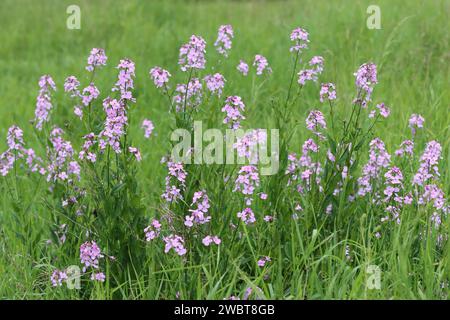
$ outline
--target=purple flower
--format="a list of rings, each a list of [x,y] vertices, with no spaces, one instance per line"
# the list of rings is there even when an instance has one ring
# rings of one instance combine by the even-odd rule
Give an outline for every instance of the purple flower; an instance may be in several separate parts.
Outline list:
[[[185,181],[187,174],[183,167],[183,165],[181,162],[177,162],[167,161],[168,174],[165,180],[165,191],[161,196],[169,203],[173,202],[177,202],[178,199],[183,199],[181,192],[185,185]]]
[[[86,68],[89,72],[93,72],[96,67],[106,65],[107,57],[106,57],[104,49],[98,48],[93,48],[91,51],[87,61],[88,65]]]
[[[80,247],[80,258],[81,262],[84,266],[83,268],[83,272],[84,272],[90,267],[97,269],[99,268],[99,259],[103,258],[104,256],[95,241],[90,241],[83,243]]]
[[[250,224],[255,223],[256,221],[253,211],[252,212],[251,208],[247,207],[242,211],[237,213],[237,217],[244,223],[247,225]]]
[[[130,146],[128,149],[129,152],[134,155],[137,161],[140,162],[142,159],[139,149],[135,147]]]
[[[178,62],[180,66],[182,71],[186,71],[189,69],[204,69],[206,61],[205,57],[206,49],[206,43],[204,39],[200,36],[192,35],[189,42],[185,44],[180,48],[179,57],[179,62]]]
[[[231,129],[236,129],[240,128],[240,121],[245,119],[241,112],[244,112],[245,106],[240,96],[228,96],[225,102],[225,106],[220,111],[227,113],[223,121],[224,124],[229,124]]]
[[[413,137],[414,136],[417,128],[423,128],[424,121],[425,121],[423,117],[421,115],[417,114],[412,114],[409,120],[409,126],[411,129]]]
[[[164,253],[168,253],[170,249],[173,249],[177,254],[181,256],[185,254],[187,252],[184,246],[184,242],[183,238],[177,235],[172,235],[162,238],[165,243],[165,248]]]
[[[217,236],[213,236],[209,235],[205,237],[204,237],[202,241],[202,243],[206,246],[210,246],[210,244],[215,243],[216,245],[220,245],[221,241],[221,239]]]
[[[89,133],[83,137],[84,143],[82,147],[82,149],[79,153],[79,159],[82,160],[86,159],[92,162],[92,163],[96,162],[97,157],[95,153],[91,151],[91,148],[97,143],[95,134],[93,133]]]
[[[54,270],[50,278],[51,282],[53,287],[62,286],[62,281],[69,279],[65,271],[61,271],[57,269],[55,270]]]
[[[258,53],[255,57],[254,61],[253,66],[256,66],[256,75],[262,75],[265,70],[267,73],[271,73],[272,71],[270,67],[269,66],[267,59],[263,56],[259,54]]]
[[[413,179],[413,184],[423,186],[429,179],[433,178],[437,179],[440,176],[438,167],[438,163],[441,158],[441,154],[442,150],[441,145],[437,142],[433,140],[427,143],[426,148],[420,159],[420,166],[418,170]]]
[[[178,84],[175,91],[177,94],[174,96],[173,101],[176,107],[176,112],[187,111],[183,108],[188,107],[195,108],[202,103],[202,84],[198,78],[194,78],[189,81],[186,91],[186,84]]]
[[[361,102],[364,108],[371,99],[371,93],[372,95],[374,85],[378,83],[377,76],[377,69],[375,64],[368,62],[370,63],[365,63],[359,67],[358,72],[354,73],[355,77],[355,84],[357,88],[362,92],[360,93],[365,93],[364,101],[363,99]],[[357,98],[360,99],[360,97]]]
[[[215,75],[208,75],[204,77],[204,80],[209,91],[213,94],[217,94],[218,97],[220,97],[226,81],[224,77],[221,74],[217,73],[213,74]]]
[[[94,274],[93,272],[90,279],[94,281],[103,282],[104,282],[106,278],[103,272],[97,272],[99,273],[94,272]]]
[[[237,151],[239,157],[244,157],[249,160],[250,164],[257,164],[258,160],[258,151],[257,146],[261,144],[262,145],[266,144],[267,140],[267,134],[264,130],[260,129],[255,129],[248,132],[241,138],[237,137],[237,142],[233,146]]]
[[[245,76],[247,76],[249,69],[249,67],[247,63],[246,63],[242,60],[241,59],[237,67],[237,70],[243,74]]]
[[[329,101],[334,100],[336,99],[336,95],[335,86],[333,83],[322,83],[320,93],[320,102],[322,102],[323,103],[325,99],[328,99]]]
[[[265,266],[266,264],[267,263],[271,261],[271,258],[267,256],[262,257],[261,259],[259,259],[257,263],[260,268],[261,266],[261,268]]]
[[[169,82],[169,78],[171,77],[171,74],[166,70],[159,67],[155,67],[151,69],[149,73],[154,83],[157,88],[160,88],[164,86]]]
[[[194,206],[194,208],[188,210],[191,212],[191,216],[185,216],[185,224],[188,228],[192,227],[194,223],[197,224],[203,224],[207,223],[211,220],[211,216],[207,216],[210,207],[209,200],[205,190],[199,191],[194,193],[193,200],[191,206]]]
[[[377,104],[376,107],[378,109],[379,113],[382,117],[386,118],[388,117],[390,113],[390,109],[383,103],[379,103],[381,104]],[[370,112],[369,117],[369,118],[373,118],[377,112],[374,110]]]
[[[80,83],[75,76],[70,76],[66,78],[64,85],[64,91],[68,93],[71,93],[71,97],[79,96],[80,94],[78,88],[80,84]]]
[[[229,50],[231,49],[232,45],[232,38],[234,37],[232,25],[221,25],[218,31],[218,35],[217,39],[214,44],[218,52],[226,57],[228,57]]]
[[[54,82],[52,78],[48,75],[43,75],[39,81],[39,85],[40,89],[36,100],[35,119],[36,127],[40,132],[44,123],[49,121],[49,114],[52,108],[51,97],[51,90],[56,91],[56,87]]]
[[[306,119],[306,125],[307,129],[311,131],[316,135],[322,138],[323,136],[320,131],[322,129],[327,129],[325,119],[321,111],[316,110],[312,110],[314,111],[311,111]]]
[[[259,186],[260,182],[258,170],[255,166],[251,165],[246,166],[242,166],[240,170],[237,178],[235,181],[235,186],[233,192],[239,191],[244,195],[248,196],[253,195],[255,189]]]
[[[413,141],[409,140],[404,140],[400,145],[399,149],[395,151],[395,154],[400,157],[402,157],[406,154],[411,156],[413,155],[414,143]]]
[[[99,146],[101,150],[105,150],[107,145],[110,145],[115,153],[121,153],[120,141],[125,132],[125,128],[128,122],[126,111],[124,104],[120,101],[108,97],[103,100],[103,107],[106,114],[106,119],[104,125],[104,129],[100,132],[99,137]]]
[[[299,27],[298,27],[291,32],[290,39],[292,41],[295,43],[290,49],[291,52],[301,52],[302,49],[306,49],[308,47],[309,39],[308,40],[309,35],[307,31]]]
[[[98,89],[95,87],[93,83],[91,83],[88,87],[84,88],[82,92],[82,102],[84,106],[88,106],[92,101],[98,97],[100,93]]]
[[[141,127],[145,130],[144,137],[148,139],[151,135],[154,129],[154,126],[151,120],[145,119],[144,119]]]
[[[119,91],[121,96],[121,100],[125,103],[128,101],[135,102],[135,99],[133,98],[131,90],[134,88],[134,82],[133,78],[135,77],[135,66],[134,62],[129,59],[121,59],[117,67],[119,71],[118,79],[112,91]]]
[[[159,236],[161,228],[161,225],[159,221],[155,219],[153,219],[150,225],[145,228],[144,230],[146,241],[150,241],[154,239]]]

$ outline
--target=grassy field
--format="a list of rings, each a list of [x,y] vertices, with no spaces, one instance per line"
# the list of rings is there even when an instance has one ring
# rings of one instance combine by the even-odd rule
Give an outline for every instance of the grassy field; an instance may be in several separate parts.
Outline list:
[[[53,95],[52,122],[65,130],[75,149],[80,150],[85,132],[73,114],[73,102],[63,90],[64,79],[71,74],[86,83],[90,76],[84,69],[90,50],[95,47],[105,49],[109,63],[96,74],[95,82],[104,98],[117,79],[116,66],[121,58],[128,57],[136,63],[135,95],[137,102],[130,110],[129,140],[141,149],[143,160],[128,173],[135,180],[125,196],[115,197],[113,187],[104,199],[89,198],[89,208],[102,201],[101,212],[107,215],[113,199],[128,199],[121,209],[134,208],[127,214],[143,211],[146,221],[136,227],[141,232],[126,236],[141,239],[136,245],[142,253],[124,267],[116,269],[108,259],[103,262],[107,278],[104,283],[82,280],[82,290],[69,290],[65,286],[53,288],[49,279],[53,269],[80,264],[78,247],[86,240],[81,228],[69,230],[67,243],[60,246],[48,244],[55,221],[61,199],[50,195],[46,180],[21,174],[20,178],[0,177],[0,295],[1,299],[104,298],[141,299],[221,299],[234,295],[242,298],[248,288],[253,290],[252,298],[299,299],[447,299],[450,276],[449,242],[438,248],[433,237],[424,236],[434,209],[423,207],[402,210],[402,223],[379,241],[372,236],[373,228],[385,209],[373,208],[367,199],[359,199],[355,205],[342,207],[332,214],[346,218],[320,221],[323,214],[315,205],[308,206],[297,221],[291,218],[296,197],[282,193],[278,184],[269,178],[261,183],[267,194],[280,194],[269,205],[257,200],[254,209],[260,220],[255,228],[239,225],[241,237],[224,229],[240,208],[232,189],[224,190],[207,168],[192,169],[197,178],[186,202],[191,202],[193,191],[206,187],[211,201],[211,228],[221,235],[222,245],[209,249],[192,245],[188,258],[182,259],[173,253],[165,254],[161,243],[145,244],[143,228],[163,212],[161,196],[167,169],[159,160],[170,151],[169,134],[176,124],[168,109],[167,100],[155,87],[148,74],[150,67],[159,66],[172,72],[171,84],[187,81],[177,65],[179,49],[192,34],[201,35],[207,42],[207,73],[215,66],[227,79],[225,95],[239,95],[246,103],[246,128],[278,128],[270,101],[286,95],[292,70],[289,34],[298,25],[308,30],[310,42],[305,61],[315,54],[325,57],[325,67],[318,84],[306,85],[301,99],[291,105],[291,121],[299,123],[289,144],[289,151],[300,153],[303,142],[312,136],[303,124],[310,110],[321,108],[318,93],[320,82],[334,82],[337,87],[336,117],[343,118],[350,114],[355,93],[354,73],[363,62],[372,61],[378,66],[378,84],[374,91],[374,103],[384,102],[392,109],[389,118],[376,125],[371,135],[382,139],[393,156],[400,143],[411,135],[407,120],[415,112],[425,117],[424,128],[415,140],[416,152],[408,178],[412,176],[427,142],[436,139],[442,146],[439,186],[447,196],[450,191],[450,34],[450,1],[191,1],[111,1],[3,0],[0,4],[0,137],[0,152],[5,151],[8,127],[15,124],[23,129],[26,143],[43,156],[46,152],[30,122],[34,117],[39,76],[49,73],[55,81],[58,90]],[[242,77],[235,68],[241,58],[251,62],[255,54],[263,54],[274,71],[264,82],[255,76]],[[221,24],[232,24],[235,35],[230,56],[220,62],[213,45]],[[81,9],[81,30],[66,29],[66,7],[77,3]],[[372,3],[381,7],[381,30],[368,30],[366,9]],[[381,271],[381,288],[373,291],[367,287],[368,265],[378,265]],[[152,119],[156,130],[149,140],[144,139],[140,124],[144,118]],[[204,107],[198,119],[220,111],[224,102],[217,100]],[[269,265],[260,269],[255,262],[264,254],[272,257]],[[265,213],[280,217],[274,226],[261,221]],[[356,178],[367,159],[368,140],[364,145]],[[107,241],[97,241],[109,255],[117,255]],[[82,178],[81,184],[90,192],[92,180]],[[180,207],[175,210],[183,217],[187,212]],[[443,218],[443,228],[449,229],[449,220]],[[14,187],[15,197],[9,193],[11,183]],[[344,253],[350,247],[350,259]]]

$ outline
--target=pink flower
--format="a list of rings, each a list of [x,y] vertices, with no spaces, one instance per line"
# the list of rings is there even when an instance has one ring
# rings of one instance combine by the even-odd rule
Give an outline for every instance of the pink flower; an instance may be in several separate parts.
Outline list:
[[[336,95],[335,86],[333,83],[322,83],[320,93],[320,102],[324,102],[325,99],[328,99],[329,101],[334,100],[336,99]]]
[[[179,236],[173,234],[163,238],[163,240],[165,243],[165,248],[164,252],[167,253],[172,249],[180,256],[183,256],[187,252],[184,246],[184,239]]]
[[[375,64],[368,62],[370,63],[365,63],[359,67],[358,72],[354,73],[356,86],[361,92],[365,94],[364,98],[361,102],[364,108],[371,99],[371,95],[373,91],[373,87],[378,83],[377,76],[377,69]]]
[[[417,128],[423,128],[424,121],[425,121],[423,117],[421,115],[417,114],[412,114],[409,120],[409,126],[411,129],[413,137],[414,136]]]
[[[378,109],[379,113],[382,117],[386,118],[388,117],[390,113],[390,109],[383,103],[379,103],[381,104],[377,104],[376,107]],[[369,115],[369,118],[373,118],[375,116],[376,112],[374,109]]]
[[[134,155],[137,161],[140,162],[142,159],[139,149],[134,147],[130,146],[128,150],[129,150],[130,153]]]
[[[191,216],[186,216],[185,225],[188,227],[192,227],[194,223],[199,224],[204,224],[209,222],[211,218],[210,216],[206,216],[210,207],[209,200],[208,195],[207,197],[206,191],[202,190],[204,191],[199,191],[194,193],[193,200],[191,206],[194,206],[194,208],[188,211],[191,212]]]
[[[206,49],[206,43],[204,39],[200,36],[192,35],[189,42],[185,44],[180,48],[179,57],[179,64],[182,71],[186,71],[189,69],[204,69],[206,61],[205,57]]]
[[[240,96],[229,96],[226,100],[225,106],[220,110],[226,113],[226,116],[223,121],[224,124],[229,124],[231,129],[236,129],[240,128],[240,121],[245,119],[241,112],[244,112],[245,106]]]
[[[213,74],[215,75],[208,75],[204,77],[204,80],[209,91],[213,94],[217,94],[218,97],[220,97],[226,81],[224,77],[221,74],[217,73]]]
[[[49,121],[49,114],[52,108],[51,97],[51,91],[56,91],[56,87],[54,82],[52,78],[48,75],[43,75],[39,81],[39,85],[40,89],[36,100],[35,119],[36,127],[40,132],[44,123]]]
[[[237,70],[243,74],[245,76],[247,76],[249,69],[249,67],[247,63],[246,63],[242,60],[241,59],[237,67]]]
[[[99,48],[93,48],[91,51],[87,61],[88,62],[88,66],[86,68],[89,72],[93,72],[96,67],[106,65],[107,58],[103,49]]]
[[[271,258],[267,256],[264,257],[260,258],[262,259],[259,259],[257,263],[260,268],[261,266],[261,268],[265,266],[266,264],[267,263],[271,261]]]
[[[237,217],[244,223],[247,225],[247,224],[251,224],[256,222],[256,220],[253,211],[250,209],[252,208],[247,207],[242,211],[237,213]]]
[[[323,116],[322,112],[321,112],[317,110],[312,110],[314,111],[311,111],[306,119],[306,125],[307,129],[311,131],[315,134],[320,137],[324,137],[323,136],[320,132],[321,129],[325,129],[327,128],[324,116]]]
[[[103,258],[104,256],[95,241],[90,241],[83,243],[80,247],[80,258],[81,262],[84,266],[83,268],[83,272],[85,272],[88,267],[93,267],[91,268],[98,269],[99,267],[99,259]]]
[[[189,81],[188,85],[184,84],[178,84],[175,91],[177,94],[174,96],[173,101],[175,105],[177,112],[186,111],[184,108],[186,107],[196,108],[201,103],[202,99],[202,84],[198,78],[193,78]]]
[[[103,272],[99,272],[97,273],[93,272],[91,276],[91,280],[100,282],[104,282],[106,278]]]
[[[411,156],[413,155],[414,143],[413,141],[409,140],[404,140],[400,145],[399,149],[395,151],[395,154],[400,157],[402,157],[406,154]]]
[[[154,126],[151,120],[145,119],[144,119],[141,127],[144,129],[145,133],[144,132],[144,137],[148,139],[151,135],[154,129]]]
[[[69,279],[65,271],[61,271],[57,269],[55,270],[54,270],[50,278],[51,282],[53,287],[62,286],[62,281]]]
[[[257,54],[255,57],[254,61],[253,66],[256,66],[257,69],[256,74],[258,75],[262,75],[265,70],[267,73],[271,73],[272,72],[271,68],[270,68],[267,60],[264,56]]]
[[[216,245],[220,245],[221,241],[221,239],[217,236],[211,236],[209,235],[204,238],[203,238],[202,242],[205,246],[209,246],[211,243],[215,243]]]
[[[218,37],[214,44],[218,52],[226,57],[228,57],[228,53],[232,46],[232,38],[234,37],[232,25],[223,25],[219,27],[218,33]]]
[[[299,27],[295,29],[291,32],[290,39],[292,41],[295,43],[290,49],[291,52],[299,52],[303,49],[305,49],[308,47],[309,39],[308,40],[309,35],[307,31]]]
[[[159,67],[155,67],[151,69],[149,73],[154,83],[157,88],[161,88],[162,87],[168,83],[171,76],[171,75],[168,71],[163,69]]]

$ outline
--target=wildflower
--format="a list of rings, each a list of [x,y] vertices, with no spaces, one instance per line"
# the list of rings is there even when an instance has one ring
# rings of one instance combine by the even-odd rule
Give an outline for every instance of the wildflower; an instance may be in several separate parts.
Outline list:
[[[86,68],[89,72],[93,72],[94,71],[96,67],[106,65],[107,57],[104,50],[100,48],[93,48],[91,51],[87,61],[88,65]]]
[[[158,237],[161,229],[161,225],[159,221],[155,219],[153,219],[150,225],[145,228],[144,230],[146,241],[150,241]]]
[[[322,83],[320,93],[320,102],[322,102],[323,103],[325,99],[328,99],[329,101],[334,100],[336,99],[336,95],[335,86],[333,83]]]
[[[159,67],[155,67],[151,69],[149,73],[154,83],[157,88],[160,88],[164,86],[168,83],[171,76],[171,74],[166,70]]]
[[[445,200],[444,193],[439,187],[434,184],[430,184],[425,186],[423,195],[420,197],[418,203],[421,204],[425,204],[431,202],[433,202],[433,207],[438,210],[440,210],[444,208]]]
[[[142,159],[139,149],[134,147],[130,146],[128,149],[130,153],[134,155],[137,161],[140,162]]]
[[[384,142],[380,138],[375,138],[369,144],[370,148],[369,153],[369,160],[363,168],[362,176],[358,180],[359,189],[358,191],[358,195],[363,196],[368,193],[372,192],[372,181],[378,178],[381,172],[381,168],[388,168],[390,161],[390,155],[386,151]]]
[[[420,166],[418,170],[413,179],[413,184],[423,186],[430,178],[436,178],[440,176],[438,167],[438,163],[441,158],[441,153],[442,149],[440,144],[434,140],[427,143],[426,148],[420,159]]]
[[[273,222],[274,219],[273,216],[267,215],[265,216],[264,216],[263,220],[266,222]]]
[[[142,123],[141,129],[142,128],[145,130],[144,137],[148,139],[151,135],[154,129],[154,126],[151,120],[145,119],[144,119]]]
[[[330,215],[332,212],[333,207],[332,204],[329,204],[326,208],[325,213],[328,215]]]
[[[317,110],[312,110],[314,111],[311,111],[306,119],[306,125],[307,129],[311,131],[316,135],[322,138],[323,138],[323,135],[318,131],[321,129],[327,129],[325,119],[322,113],[323,112],[321,112]]]
[[[175,91],[177,94],[174,96],[173,101],[176,107],[176,112],[185,111],[185,107],[189,107],[194,108],[201,104],[202,98],[202,85],[198,78],[194,78],[189,81],[188,85],[184,84],[178,84]]]
[[[79,96],[80,94],[78,87],[81,84],[75,76],[70,76],[66,78],[64,85],[64,91],[71,94],[72,97]]]
[[[85,158],[93,163],[96,162],[96,154],[92,152],[91,151],[92,146],[94,146],[96,142],[96,137],[94,133],[90,133],[84,136],[83,137],[84,143],[82,147],[82,149],[79,153],[79,157],[81,160],[85,159]]]
[[[211,236],[209,235],[204,238],[203,238],[202,242],[205,246],[209,246],[210,244],[215,243],[216,245],[220,245],[221,241],[221,239],[217,236]]]
[[[97,272],[99,273],[94,272],[94,274],[93,272],[90,279],[94,281],[103,282],[104,282],[106,278],[103,272]]]
[[[98,97],[100,93],[93,83],[91,83],[88,87],[84,88],[82,92],[82,102],[84,106],[88,106],[92,101]]]
[[[61,271],[57,269],[55,270],[54,270],[50,278],[51,282],[53,287],[62,286],[62,281],[69,279],[65,271]]]
[[[239,157],[244,157],[249,160],[251,164],[256,164],[258,161],[258,150],[257,148],[259,144],[264,145],[267,140],[267,135],[265,131],[261,129],[257,129],[247,132],[242,138],[237,138],[237,142],[232,145],[237,151]]]
[[[301,52],[302,49],[306,49],[308,47],[309,39],[308,40],[309,35],[307,31],[299,27],[295,29],[291,32],[290,39],[292,41],[295,43],[290,49],[291,52]]]
[[[309,64],[312,68],[313,73],[316,75],[322,74],[324,62],[324,58],[321,56],[315,56],[310,59]]]
[[[204,77],[204,80],[209,91],[213,94],[217,94],[218,97],[220,97],[226,81],[224,77],[221,74],[217,73],[213,74],[215,75],[208,75]]]
[[[103,258],[104,256],[95,241],[90,241],[83,243],[80,247],[80,258],[81,262],[84,266],[83,268],[83,272],[85,272],[89,266],[93,268],[98,270],[99,266],[99,259]]]
[[[105,149],[109,144],[115,153],[121,153],[120,141],[125,132],[125,128],[127,124],[128,120],[126,113],[125,106],[118,100],[108,97],[103,100],[103,107],[106,114],[106,118],[104,128],[99,135],[99,146],[101,150]]]
[[[206,61],[205,57],[206,49],[206,43],[204,39],[200,36],[192,35],[188,43],[183,45],[180,49],[179,56],[179,63],[181,70],[185,72],[189,69],[204,69]]]
[[[51,90],[56,91],[56,87],[54,82],[52,78],[48,75],[43,75],[39,81],[39,85],[40,89],[36,101],[35,117],[36,127],[40,132],[44,123],[49,121],[49,113],[52,109],[51,96]]]
[[[359,67],[358,71],[354,74],[356,79],[355,80],[356,87],[360,90],[365,93],[364,99],[361,103],[364,108],[371,99],[371,93],[372,95],[374,85],[378,83],[377,76],[377,69],[375,64],[368,62],[370,63],[365,63]]]
[[[133,78],[135,77],[135,66],[134,62],[129,59],[121,59],[117,67],[119,70],[118,80],[112,90],[113,91],[119,91],[121,96],[121,102],[125,103],[125,105],[127,101],[135,102],[135,99],[133,98],[131,90],[134,88],[134,82]]]
[[[416,133],[416,130],[419,128],[423,128],[424,121],[425,121],[423,117],[421,115],[417,114],[412,114],[409,120],[409,126],[411,129],[413,137]]]
[[[166,186],[165,191],[162,196],[167,202],[171,203],[183,198],[181,191],[185,185],[185,181],[187,174],[183,167],[183,164],[180,162],[176,163],[168,160],[167,165],[169,171],[167,177],[166,175],[165,184]]]
[[[246,224],[251,224],[255,222],[256,222],[256,220],[253,211],[252,212],[251,208],[247,207],[242,211],[237,213],[237,217],[242,220],[242,222]]]
[[[214,44],[218,52],[226,57],[228,57],[228,53],[232,46],[232,38],[234,37],[232,25],[221,25],[218,31],[218,35],[217,39]]]
[[[245,76],[247,76],[249,69],[249,67],[247,63],[246,63],[242,60],[241,59],[237,67],[237,70],[243,74]]]
[[[386,186],[384,192],[384,193],[386,197],[384,201],[386,202],[393,198],[395,202],[402,203],[402,199],[397,195],[402,187],[403,176],[401,170],[397,167],[394,166],[389,170],[386,172],[384,176],[386,180],[385,182]]]
[[[411,157],[413,154],[414,142],[410,140],[404,140],[400,145],[399,149],[396,150],[395,153],[397,156],[402,157],[406,154],[410,155]]]
[[[267,199],[268,195],[265,193],[261,193],[260,195],[260,199],[265,200]]]
[[[233,192],[238,191],[245,195],[252,195],[257,187],[259,186],[260,181],[258,171],[256,167],[252,165],[242,166],[240,170],[237,178],[235,181],[235,186]]]
[[[267,256],[262,257],[261,259],[259,259],[257,263],[260,268],[261,266],[261,268],[265,266],[266,264],[267,263],[271,261],[271,258]]]
[[[172,249],[180,256],[184,255],[187,251],[184,246],[184,242],[183,238],[177,235],[172,234],[168,236],[163,238],[163,240],[165,243],[165,248],[164,253],[168,253],[170,249]]]
[[[228,96],[225,102],[225,106],[220,110],[226,113],[226,116],[223,121],[224,124],[229,124],[231,129],[236,129],[240,128],[240,121],[245,119],[241,112],[244,112],[245,106],[240,96]]]
[[[209,198],[204,190],[200,191],[194,193],[193,200],[191,206],[197,206],[193,209],[189,209],[189,212],[191,212],[191,216],[187,216],[184,224],[188,227],[192,227],[194,223],[200,224],[204,224],[209,222],[211,218],[210,216],[206,216],[210,207]]]
[[[257,72],[256,70],[256,75],[262,75],[265,70],[267,73],[271,73],[272,72],[271,68],[270,68],[267,60],[264,56],[257,54],[255,57],[254,61],[253,66],[256,66]]]
[[[388,117],[390,113],[390,109],[386,106],[385,105],[384,103],[379,103],[381,104],[377,104],[376,107],[378,109],[379,113],[382,117],[386,118]],[[369,115],[369,118],[374,118],[376,113],[376,110],[372,110]]]

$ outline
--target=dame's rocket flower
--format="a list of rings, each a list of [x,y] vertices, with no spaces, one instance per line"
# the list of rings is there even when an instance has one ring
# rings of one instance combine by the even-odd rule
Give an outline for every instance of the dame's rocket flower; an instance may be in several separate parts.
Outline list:
[[[321,132],[320,131],[321,129],[325,129],[327,128],[326,124],[325,119],[321,111],[316,110],[312,110],[314,111],[311,111],[306,119],[306,125],[307,129],[311,131],[316,135],[322,138],[323,136]]]
[[[198,78],[194,78],[189,81],[187,88],[188,88],[186,91],[186,84],[178,84],[175,91],[177,94],[174,96],[173,101],[177,112],[186,111],[184,108],[185,107],[195,108],[202,103],[202,84]]]
[[[230,96],[226,98],[225,105],[221,111],[227,113],[223,121],[224,124],[229,124],[231,129],[236,129],[240,128],[240,121],[245,119],[241,112],[244,112],[245,106],[240,96]]]
[[[167,161],[167,167],[169,172],[165,179],[165,191],[162,195],[162,198],[166,200],[168,203],[177,202],[178,199],[183,199],[182,190],[184,190],[186,178],[187,174],[183,167],[183,164],[180,162]]]
[[[437,142],[433,140],[427,143],[426,148],[420,159],[420,166],[417,172],[414,176],[413,180],[413,184],[416,185],[423,186],[428,180],[433,178],[436,179],[440,176],[438,166],[439,161],[441,158],[441,153],[442,149],[441,145]]]
[[[241,59],[237,67],[237,70],[243,74],[244,76],[248,76],[247,75],[249,71],[249,67],[247,63],[246,63],[242,60]]]
[[[395,153],[397,156],[402,157],[406,154],[411,156],[413,155],[414,143],[412,140],[404,140],[400,145],[399,149],[396,150]]]
[[[200,36],[192,35],[189,42],[185,44],[180,48],[179,57],[179,64],[182,71],[186,71],[189,69],[204,69],[206,62],[205,56],[206,50],[206,43],[204,39]]]
[[[335,85],[332,83],[322,83],[320,93],[320,102],[322,102],[323,103],[325,99],[329,100],[329,101],[337,99],[336,98],[336,94]]]
[[[190,228],[195,224],[203,224],[208,223],[211,219],[211,217],[207,215],[209,208],[210,208],[209,199],[205,191],[199,191],[194,193],[193,200],[191,206],[195,205],[194,209],[189,209],[189,212],[191,212],[191,216],[185,216],[185,225]]]
[[[171,76],[171,74],[166,70],[159,67],[155,67],[151,69],[149,73],[154,83],[157,88],[161,88],[162,87],[168,83]]]
[[[269,64],[266,58],[263,56],[259,54],[258,53],[255,57],[254,61],[253,66],[256,66],[256,75],[262,75],[264,71],[271,74],[272,70],[269,66]]]
[[[147,119],[144,119],[141,127],[145,130],[144,137],[148,139],[151,135],[154,129],[154,126],[152,121]]]
[[[208,235],[207,236],[203,238],[202,242],[205,246],[209,246],[213,243],[220,246],[221,240],[218,236],[214,236]]]
[[[248,207],[246,208],[240,212],[237,213],[237,217],[244,223],[247,225],[250,224],[255,223],[256,221],[253,211],[252,212],[251,208]]]
[[[291,52],[301,52],[301,50],[305,49],[308,47],[309,39],[308,40],[309,35],[307,31],[299,27],[295,29],[291,32],[290,39],[292,41],[295,43],[290,49]]]
[[[226,81],[224,77],[221,74],[217,73],[213,74],[215,75],[208,75],[204,77],[204,80],[209,91],[213,94],[217,94],[218,97],[220,97]]]
[[[95,241],[90,241],[83,243],[80,247],[80,258],[81,262],[84,266],[83,268],[83,272],[84,272],[90,267],[97,269],[99,268],[99,259],[103,258],[104,256]]]
[[[49,114],[52,108],[51,97],[51,91],[56,91],[56,87],[54,82],[52,78],[48,75],[43,75],[39,81],[39,85],[40,89],[36,100],[35,119],[36,127],[40,132],[44,123],[49,121]]]
[[[364,98],[361,102],[362,106],[366,107],[368,102],[371,100],[371,95],[373,91],[374,86],[378,83],[377,76],[377,69],[375,64],[368,62],[370,63],[365,63],[359,67],[358,72],[354,73],[355,77],[355,82],[356,86],[360,91],[361,94],[364,93]],[[358,99],[360,98],[362,97],[358,97]]]
[[[177,235],[172,235],[162,238],[165,243],[165,248],[164,253],[168,253],[172,248],[178,255],[183,256],[187,251],[184,246],[184,242],[183,238]]]
[[[233,29],[231,25],[221,25],[219,28],[218,33],[218,37],[214,44],[218,52],[226,57],[228,57],[229,50],[231,49],[232,45],[232,39],[234,36]]]
[[[159,221],[155,219],[154,218],[149,226],[148,226],[144,229],[145,237],[147,242],[152,240],[159,236],[161,228],[161,225]]]
[[[93,72],[96,67],[106,65],[107,57],[105,53],[104,49],[98,48],[93,48],[91,51],[87,61],[88,62],[88,66],[86,68],[89,72]]]
[[[121,59],[117,67],[119,71],[118,79],[112,91],[119,91],[121,96],[121,102],[126,104],[127,101],[135,102],[135,98],[133,98],[131,89],[134,89],[134,82],[133,78],[135,77],[135,66],[134,62],[129,59]]]
[[[423,128],[424,121],[425,121],[423,117],[421,115],[417,114],[412,114],[409,120],[409,126],[411,129],[413,137],[414,136],[418,128]]]

